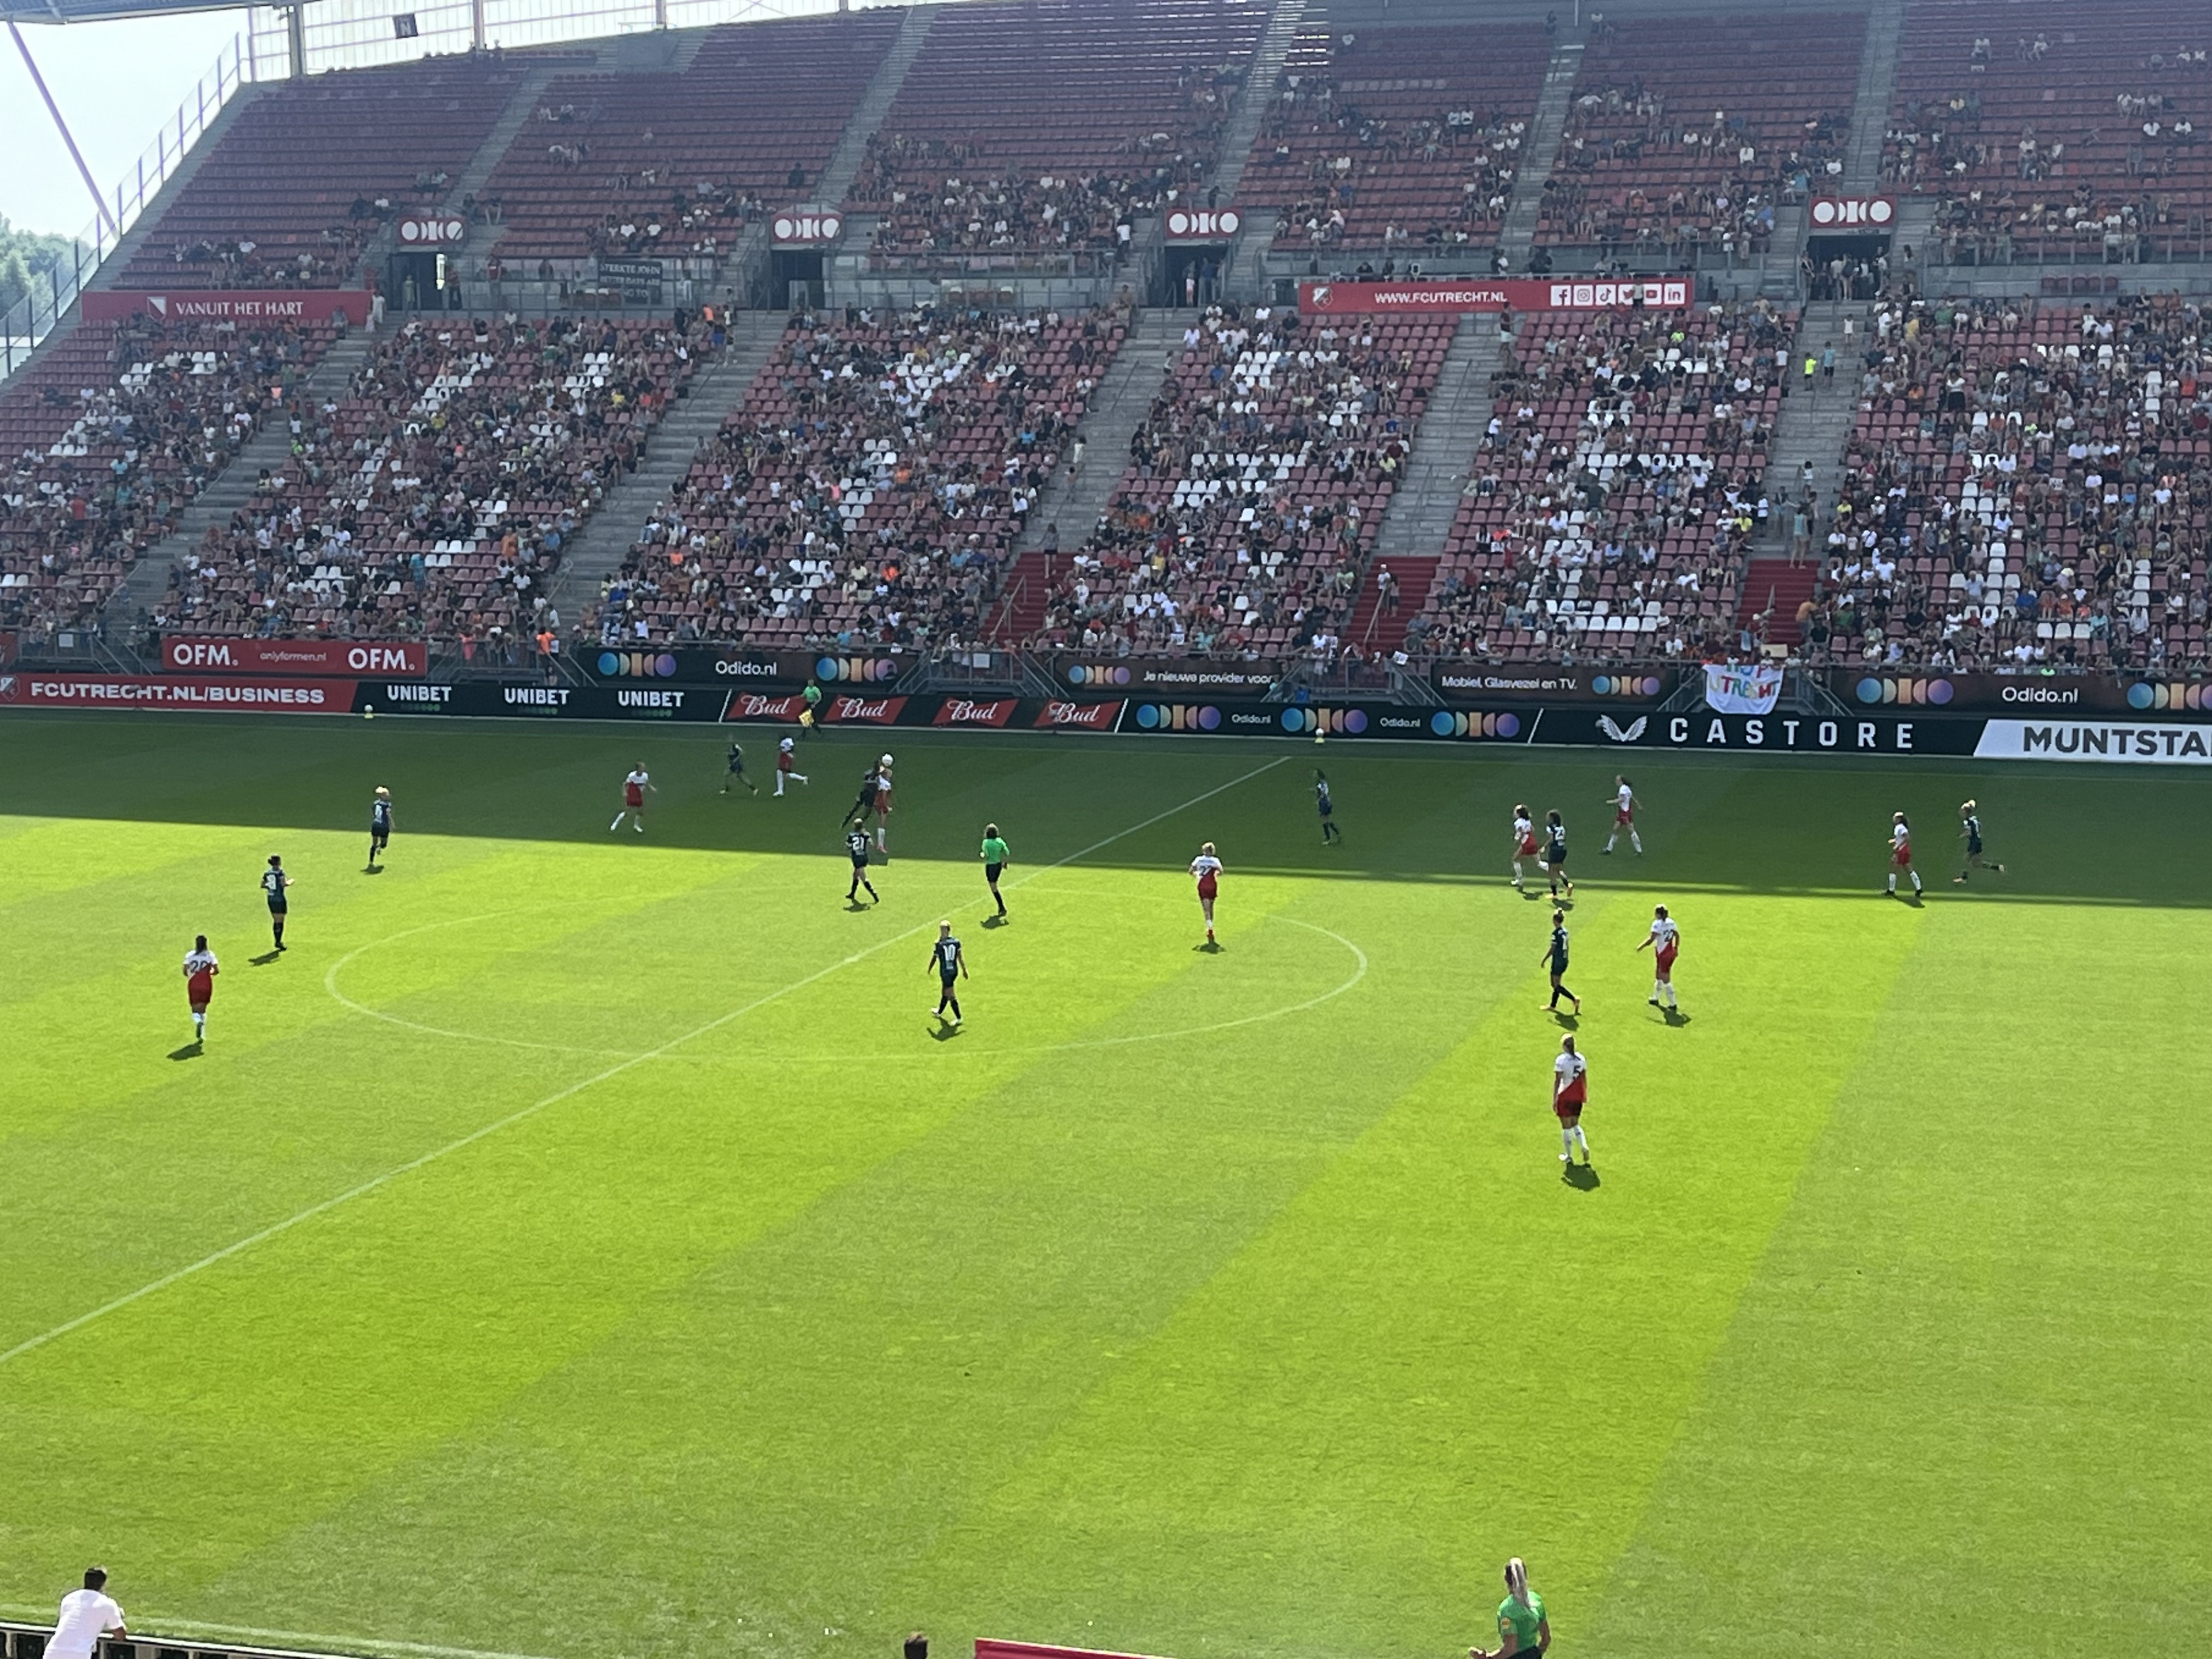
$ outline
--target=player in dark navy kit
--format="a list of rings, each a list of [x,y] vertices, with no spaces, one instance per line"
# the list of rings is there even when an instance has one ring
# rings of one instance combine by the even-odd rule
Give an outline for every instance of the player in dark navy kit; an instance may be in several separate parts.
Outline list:
[[[1574,884],[1564,875],[1566,860],[1566,834],[1561,815],[1554,810],[1547,813],[1544,834],[1546,845],[1539,863],[1549,878],[1551,896],[1556,899],[1559,896],[1561,883],[1565,883],[1566,897],[1571,901]]]
[[[392,808],[391,793],[387,787],[380,786],[376,788],[373,800],[368,867],[371,871],[377,870],[379,858],[386,849],[392,829]]]
[[[845,836],[852,868],[852,879],[848,888],[848,904],[858,906],[858,890],[866,887],[872,902],[879,902],[879,896],[868,879],[867,872],[871,854],[869,836],[864,826],[855,825],[848,830]]]
[[[275,951],[285,951],[284,933],[289,909],[287,891],[293,880],[283,869],[280,856],[272,854],[268,858],[268,866],[260,878],[270,917]]]
[[[729,794],[732,782],[743,783],[750,794],[757,795],[757,788],[745,775],[744,751],[741,744],[732,742],[729,746],[726,781],[720,792],[724,794]]]
[[[854,804],[849,808],[841,823],[857,823],[865,827],[870,816],[873,812],[883,782],[878,769],[872,764],[864,774]]]
[[[1999,862],[1986,860],[1976,800],[1967,799],[1960,806],[1960,836],[1965,844],[1965,866],[1961,872],[1954,878],[1954,884],[1965,884],[1974,869],[1982,868],[1996,873],[2004,873],[2004,866]]]
[[[1570,941],[1565,910],[1555,908],[1552,923],[1552,931],[1544,959],[1548,966],[1551,986],[1549,1011],[1556,1012],[1559,999],[1564,995],[1573,1003],[1573,1013],[1579,1016],[1581,1000],[1564,984],[1564,976],[1568,969],[1570,959]]]
[[[939,936],[932,948],[930,964],[940,977],[940,998],[935,1013],[941,1023],[948,1005],[951,1011],[951,1024],[957,1027],[963,1018],[957,994],[957,981],[968,976],[963,945],[953,935],[950,921],[940,921]]]
[[[1313,773],[1316,799],[1324,844],[1341,840],[1341,830],[1334,823],[1332,795],[1329,784],[1323,772],[1316,767]]]

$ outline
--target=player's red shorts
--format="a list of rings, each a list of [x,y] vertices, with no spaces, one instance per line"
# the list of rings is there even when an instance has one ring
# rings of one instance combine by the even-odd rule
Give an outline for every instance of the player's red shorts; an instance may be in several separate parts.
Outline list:
[[[1662,980],[1670,979],[1672,968],[1678,954],[1676,949],[1663,949],[1657,952],[1656,961],[1657,977]]]
[[[196,1011],[208,1006],[211,1000],[212,984],[211,978],[195,976],[188,981],[188,1005]]]
[[[1537,842],[1534,834],[1522,836],[1518,851],[1519,855],[1524,857],[1534,857],[1537,849]]]
[[[1583,1109],[1585,1097],[1581,1089],[1572,1089],[1554,1100],[1555,1114],[1561,1118],[1578,1117]]]
[[[643,796],[641,788],[634,785],[625,786],[624,797],[627,807],[640,808],[643,803]]]
[[[788,774],[793,770],[793,757],[789,751],[779,751],[777,758],[777,770]]]
[[[1893,863],[1899,867],[1909,866],[1911,861],[1911,854],[1909,847],[1903,847],[1894,849],[1893,856]]]
[[[1200,878],[1197,885],[1197,894],[1201,900],[1211,901],[1217,897],[1218,887],[1216,878],[1210,873]]]
[[[1627,826],[1632,823],[1632,809],[1617,809],[1616,823],[1622,826]]]

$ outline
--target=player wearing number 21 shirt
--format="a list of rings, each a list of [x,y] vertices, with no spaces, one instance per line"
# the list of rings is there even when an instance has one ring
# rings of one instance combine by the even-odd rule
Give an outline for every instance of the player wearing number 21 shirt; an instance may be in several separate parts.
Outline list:
[[[1200,853],[1189,866],[1189,872],[1195,879],[1197,895],[1205,920],[1206,944],[1215,944],[1214,910],[1219,878],[1223,871],[1221,860],[1218,858],[1214,842],[1203,843]]]
[[[1655,952],[1655,985],[1650,1005],[1674,1010],[1677,1005],[1670,975],[1680,949],[1680,930],[1664,905],[1656,906],[1647,939],[1636,947],[1639,951],[1650,946]]]

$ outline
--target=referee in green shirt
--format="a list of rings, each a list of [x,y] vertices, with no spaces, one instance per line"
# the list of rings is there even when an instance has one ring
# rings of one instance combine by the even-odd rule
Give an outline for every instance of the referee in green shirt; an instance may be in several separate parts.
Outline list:
[[[1492,1653],[1479,1646],[1469,1649],[1470,1659],[1511,1659],[1512,1656],[1541,1655],[1547,1650],[1551,1636],[1542,1598],[1528,1589],[1525,1565],[1519,1557],[1510,1559],[1504,1572],[1508,1595],[1499,1606],[1497,1620],[1502,1644]]]
[[[986,824],[981,848],[981,854],[990,893],[997,905],[998,918],[1006,917],[1007,909],[1000,890],[1000,882],[1002,872],[1010,860],[1009,848],[995,823]]]

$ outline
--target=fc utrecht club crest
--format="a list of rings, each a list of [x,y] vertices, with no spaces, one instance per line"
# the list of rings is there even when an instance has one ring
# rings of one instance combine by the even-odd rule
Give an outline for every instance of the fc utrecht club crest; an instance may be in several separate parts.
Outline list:
[[[1310,289],[1310,303],[1316,309],[1323,308],[1328,305],[1333,289],[1330,284],[1317,284]]]
[[[1596,721],[1600,729],[1608,738],[1616,743],[1634,743],[1639,740],[1647,727],[1647,717],[1640,716],[1625,729],[1608,714],[1601,714]]]

